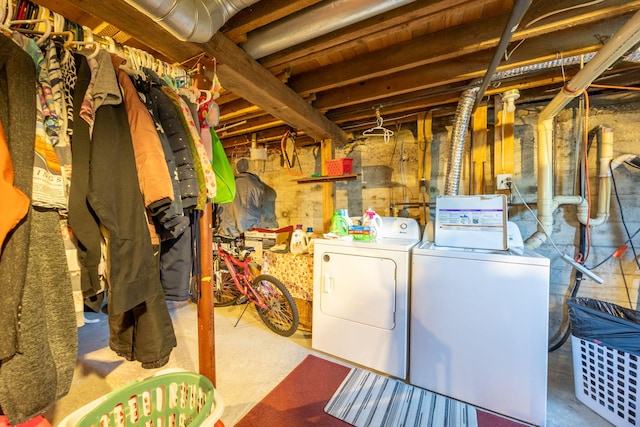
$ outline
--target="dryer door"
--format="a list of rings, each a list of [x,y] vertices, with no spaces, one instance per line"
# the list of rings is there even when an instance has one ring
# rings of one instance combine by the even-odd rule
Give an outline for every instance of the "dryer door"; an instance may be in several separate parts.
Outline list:
[[[324,315],[330,316],[384,329],[391,330],[395,328],[396,298],[396,280],[397,266],[393,259],[338,253],[326,252],[322,255],[321,272],[320,309]]]

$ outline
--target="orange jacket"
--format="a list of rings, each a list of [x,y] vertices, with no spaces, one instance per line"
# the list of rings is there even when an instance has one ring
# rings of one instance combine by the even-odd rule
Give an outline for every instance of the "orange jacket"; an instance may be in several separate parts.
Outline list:
[[[2,247],[7,234],[18,225],[18,224],[27,213],[29,208],[30,200],[24,193],[14,186],[14,175],[13,168],[3,126],[0,121],[0,199],[3,200],[3,212],[0,216],[0,254],[2,251]]]

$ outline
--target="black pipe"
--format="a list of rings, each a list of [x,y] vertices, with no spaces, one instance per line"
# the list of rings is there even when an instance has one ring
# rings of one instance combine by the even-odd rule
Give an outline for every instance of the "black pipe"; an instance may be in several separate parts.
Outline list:
[[[476,100],[472,112],[475,112],[496,70],[499,63],[511,40],[513,34],[516,30],[529,7],[533,0],[516,0],[504,30],[489,67],[484,77],[479,91],[476,96]]]
[[[569,318],[565,318],[564,323],[564,329],[562,335],[559,340],[554,343],[549,342],[548,352],[553,352],[563,345],[571,334],[571,327]],[[570,292],[568,299],[574,298],[578,293],[583,276],[582,272],[576,269],[574,283]],[[579,248],[579,253],[584,254],[586,250],[586,233],[587,229],[584,224],[580,223]],[[586,189],[584,169],[586,166],[581,159],[579,178],[581,196],[585,198]],[[591,147],[591,138],[589,138],[589,142],[587,146],[587,155]],[[568,313],[568,308],[564,308],[563,313]],[[584,131],[589,131],[585,129]]]

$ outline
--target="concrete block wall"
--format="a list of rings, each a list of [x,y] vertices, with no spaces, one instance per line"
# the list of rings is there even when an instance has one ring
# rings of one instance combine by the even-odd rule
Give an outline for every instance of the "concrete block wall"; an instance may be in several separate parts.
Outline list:
[[[359,175],[355,181],[335,181],[335,208],[348,208],[350,216],[358,216],[371,206],[381,215],[396,215],[404,202],[419,204],[429,196],[432,202],[438,194],[443,194],[448,162],[452,117],[434,119],[432,148],[427,160],[431,162],[431,174],[428,178],[428,195],[420,192],[419,175],[425,143],[416,139],[415,126],[402,125],[388,143],[377,137],[357,141],[335,150],[334,158],[349,157],[354,159],[353,172]],[[600,299],[635,309],[638,301],[640,270],[631,246],[620,260],[611,254],[628,240],[626,228],[632,236],[640,229],[640,170],[622,164],[613,173],[619,198],[612,187],[610,217],[604,224],[591,228],[588,258],[584,264],[605,280],[601,285],[585,277],[579,285],[578,296]],[[269,153],[267,161],[251,161],[251,170],[277,191],[276,212],[280,226],[302,224],[318,232],[327,231],[322,229],[322,183],[297,183],[301,177],[321,172],[320,156],[318,148],[298,148],[297,162],[290,172],[281,165],[281,155],[276,151]],[[537,230],[536,220],[523,201],[536,213],[537,181],[537,118],[542,106],[519,106],[515,116],[514,143],[514,181],[519,194],[513,189],[510,196],[509,218],[518,225],[525,239]],[[561,259],[559,252],[577,256],[580,226],[576,214],[576,206],[564,205],[555,210],[552,237],[535,251],[551,259],[550,336],[566,322],[566,307],[564,303],[575,283],[575,270]],[[573,195],[579,186],[577,164],[583,146],[580,106],[575,102],[557,116],[553,146],[554,195]],[[589,110],[588,131],[594,133],[601,125],[614,128],[614,157],[627,153],[640,153],[638,124],[640,120],[640,104],[593,105]],[[597,139],[592,138],[587,161],[593,217],[597,206],[599,165]],[[459,194],[469,194],[470,148],[466,146]],[[406,214],[420,220],[421,207],[408,207]],[[491,192],[496,190],[490,179],[486,188]],[[635,238],[636,250],[640,253],[640,238]],[[494,139],[490,129],[488,140],[489,146]],[[623,224],[618,199],[622,206]]]

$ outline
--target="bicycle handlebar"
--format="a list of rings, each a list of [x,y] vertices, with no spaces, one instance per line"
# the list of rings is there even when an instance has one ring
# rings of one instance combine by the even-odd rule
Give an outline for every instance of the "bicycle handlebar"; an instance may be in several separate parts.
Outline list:
[[[217,242],[228,243],[239,243],[237,242],[243,238],[240,236],[234,237],[232,236],[230,237],[222,235],[213,235],[213,240]]]
[[[243,243],[243,236],[232,237],[228,237],[223,235],[213,235],[213,241],[217,243],[227,243],[231,244],[231,254],[237,257],[240,261],[244,261],[250,254],[256,250],[254,247],[245,247]]]

